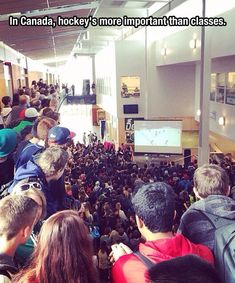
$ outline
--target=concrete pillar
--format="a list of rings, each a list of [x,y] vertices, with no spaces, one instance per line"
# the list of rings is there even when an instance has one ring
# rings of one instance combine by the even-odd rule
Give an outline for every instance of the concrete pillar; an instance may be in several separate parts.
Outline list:
[[[203,26],[201,30],[201,54],[200,77],[200,99],[199,103],[201,112],[200,119],[199,132],[199,136],[198,165],[200,166],[204,164],[209,162],[209,152],[210,154],[209,145],[209,103],[211,76],[211,41],[210,34],[208,30],[209,28]],[[202,16],[205,17],[205,0],[202,0],[203,4],[203,11]]]

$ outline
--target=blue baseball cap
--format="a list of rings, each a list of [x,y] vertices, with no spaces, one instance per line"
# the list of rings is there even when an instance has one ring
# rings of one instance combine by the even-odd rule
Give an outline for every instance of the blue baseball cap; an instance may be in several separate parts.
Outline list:
[[[48,133],[48,140],[53,143],[60,145],[66,144],[67,142],[75,136],[75,133],[70,131],[69,129],[65,127],[56,126],[52,128],[51,128]]]

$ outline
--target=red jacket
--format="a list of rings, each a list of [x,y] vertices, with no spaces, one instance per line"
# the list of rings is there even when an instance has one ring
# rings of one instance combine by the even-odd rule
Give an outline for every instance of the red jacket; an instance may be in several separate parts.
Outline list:
[[[209,262],[209,263],[214,264],[214,260],[212,252],[205,246],[191,243],[187,238],[180,234],[178,234],[172,238],[167,238],[154,241],[148,241],[144,244],[140,244],[139,249],[140,252],[156,263],[171,259],[179,256],[183,256],[188,254],[192,254],[197,255]],[[113,283],[142,283],[147,282],[146,271],[146,266],[133,254],[121,256],[118,260],[114,265],[112,269],[112,275]]]

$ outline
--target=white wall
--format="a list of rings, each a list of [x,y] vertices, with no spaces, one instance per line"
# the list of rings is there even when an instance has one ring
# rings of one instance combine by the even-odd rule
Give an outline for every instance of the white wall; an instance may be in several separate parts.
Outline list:
[[[159,67],[154,66],[154,62],[149,62],[148,69],[148,102],[148,119],[152,119],[158,117],[190,117],[194,116],[194,104],[195,82],[195,64],[182,64]]]
[[[210,130],[216,133],[226,137],[233,141],[235,141],[235,106],[219,103],[210,101],[210,112],[214,114],[214,119],[210,118]],[[212,60],[212,73],[220,73],[226,72],[235,71],[235,55],[231,56],[222,58],[217,58]],[[222,116],[226,117],[225,118],[225,126],[220,126],[218,123],[218,119]]]
[[[235,142],[235,107],[230,105],[223,104],[214,102],[210,102],[210,110],[211,114],[213,111],[214,115],[214,119],[210,118],[210,130],[213,132],[223,136]],[[226,117],[225,118],[225,126],[220,126],[218,123],[218,118],[222,116]]]
[[[117,96],[118,116],[119,118],[132,117],[145,117],[145,97],[146,93],[145,62],[145,49],[143,41],[115,41],[116,66],[116,82]],[[135,76],[140,77],[140,97],[136,97],[124,98],[121,97],[121,76]],[[139,114],[123,114],[123,104],[139,104]]]
[[[6,61],[12,63],[10,64],[18,65],[24,68],[26,68],[26,57],[22,54],[16,51],[2,42],[0,42],[0,60]]]
[[[190,28],[183,30],[157,41],[156,46],[156,65],[159,66],[179,63],[186,62],[190,62],[200,60],[200,46],[195,50],[191,49],[189,45],[190,40],[194,38],[200,41],[201,32],[199,27],[190,27]],[[207,27],[206,29],[209,31],[211,39],[211,58],[234,55],[235,53],[235,38],[234,34],[235,18],[235,8],[221,15],[225,20],[227,22],[227,26],[219,27]],[[161,55],[161,51],[163,47],[166,47],[167,53],[165,57]],[[151,38],[153,34],[151,31]],[[157,33],[156,36],[157,39]]]
[[[200,47],[193,51],[189,46],[190,40],[194,38],[200,39],[200,29],[197,27],[192,27],[176,33],[153,43],[149,41],[149,45],[148,50],[149,54],[148,59],[148,70],[150,70],[148,87],[149,101],[148,110],[150,117],[159,116],[167,117],[178,116],[194,116],[197,120],[196,112],[199,108],[200,82],[199,78],[200,74]],[[214,27],[208,28],[211,40],[211,55],[212,61],[211,72],[224,72],[235,71],[235,38],[234,34],[235,18],[235,8],[221,15],[228,24],[224,27]],[[210,130],[218,134],[222,135],[231,140],[235,141],[235,107],[224,104],[210,102],[210,112],[216,113],[216,120],[210,118]],[[221,115],[226,117],[226,126],[218,126],[218,119]],[[165,57],[161,55],[161,48],[167,47],[167,54]]]
[[[101,107],[106,111],[114,116],[117,116],[117,106],[116,83],[116,70],[115,53],[115,49],[114,44],[110,44],[110,46],[109,46],[98,53],[95,57],[95,69],[96,83],[100,78],[109,82],[108,84],[109,84],[108,88],[106,87],[102,93],[98,91],[98,84],[97,87],[97,104]]]

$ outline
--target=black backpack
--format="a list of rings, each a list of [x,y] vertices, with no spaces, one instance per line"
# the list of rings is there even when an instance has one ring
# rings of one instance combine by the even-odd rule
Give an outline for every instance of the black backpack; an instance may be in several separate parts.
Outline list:
[[[215,241],[214,248],[213,252],[215,257],[215,262],[216,268],[221,278],[224,283],[235,283],[235,220],[226,219],[212,214],[201,211],[208,219],[215,228],[216,229],[215,234]]]
[[[12,180],[8,182],[9,183],[3,184],[0,188],[0,199],[1,199],[10,194],[9,192],[9,188],[10,188],[14,181]]]

